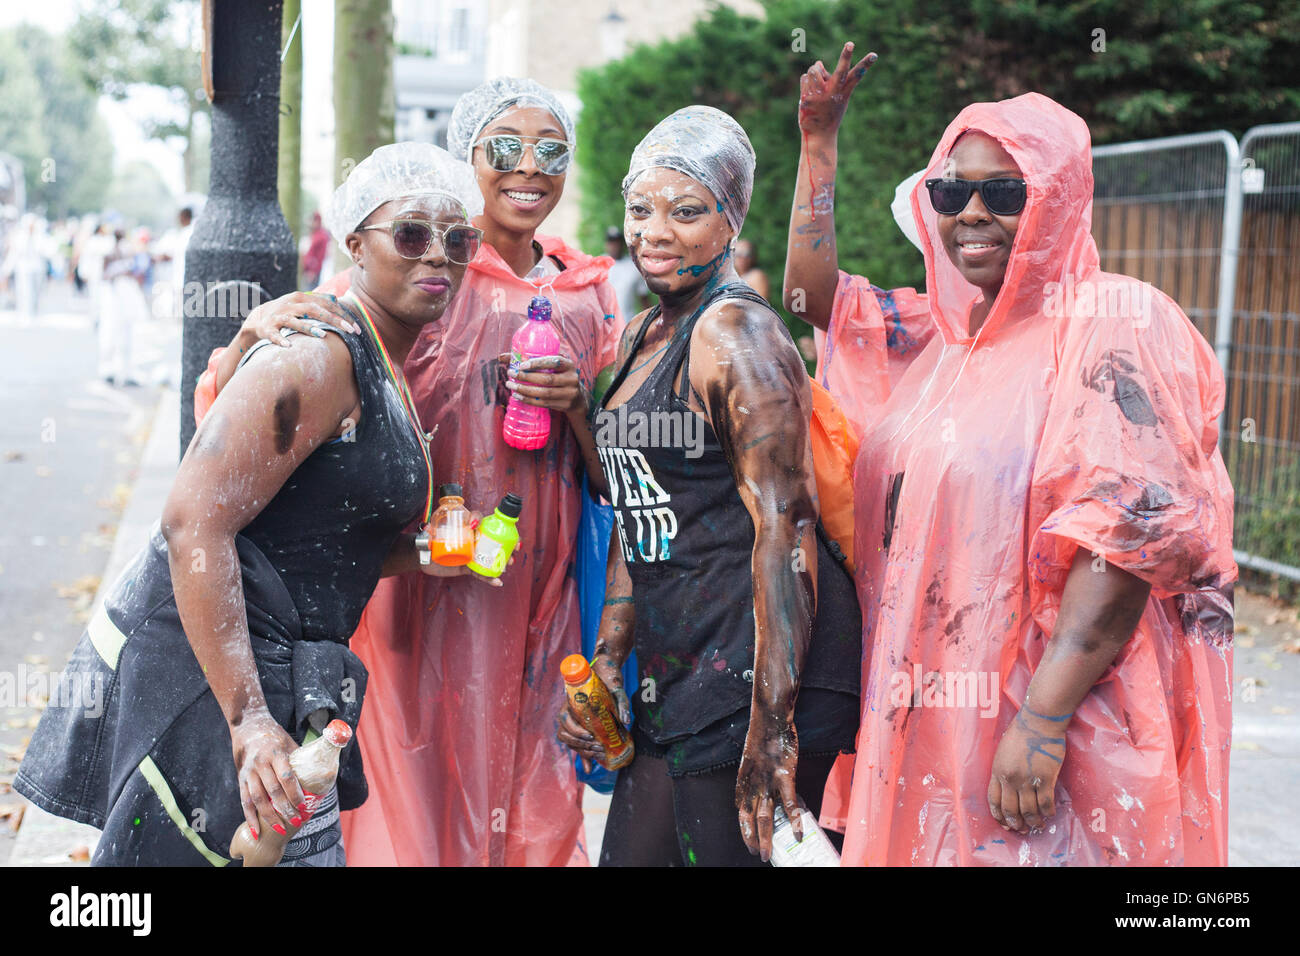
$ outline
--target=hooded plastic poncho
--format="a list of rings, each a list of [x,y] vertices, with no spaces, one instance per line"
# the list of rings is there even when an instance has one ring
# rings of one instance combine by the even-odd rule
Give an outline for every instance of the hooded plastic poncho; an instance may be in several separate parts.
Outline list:
[[[927,176],[937,176],[960,133],[978,129],[996,138],[1017,162],[1029,187],[1004,282],[976,341],[967,332],[969,308],[978,295],[944,253],[924,184],[911,194],[927,268],[928,308],[937,332],[893,386],[883,407],[853,409],[866,424],[855,472],[858,583],[864,618],[863,714],[847,818],[845,864],[1200,865],[1225,864],[1231,685],[1232,491],[1217,448],[1217,419],[1224,400],[1223,376],[1211,349],[1174,302],[1144,282],[1102,272],[1090,230],[1093,181],[1088,130],[1079,117],[1039,94],[969,106],[952,122],[933,154]],[[1137,631],[1078,707],[1067,732],[1068,749],[1056,787],[1057,810],[1041,833],[1023,836],[1000,828],[988,811],[987,790],[996,745],[1020,706],[1056,621],[1068,570],[1080,547],[1153,585]]]
[[[581,790],[570,751],[556,740],[554,722],[565,697],[558,666],[566,655],[582,651],[578,591],[573,569],[581,509],[581,452],[564,418],[553,413],[551,441],[539,451],[520,451],[505,445],[500,433],[507,397],[499,355],[506,352],[534,294],[552,299],[554,324],[587,389],[614,358],[622,328],[605,257],[588,257],[555,238],[538,236],[544,252],[565,264],[563,272],[530,282],[515,275],[492,247],[484,243],[442,319],[426,327],[403,366],[423,426],[434,433],[430,444],[437,483],[459,483],[468,507],[487,514],[511,491],[523,498],[519,546],[498,590],[468,577],[441,579],[414,574],[381,579],[350,645],[370,670],[367,701],[358,728],[371,796],[363,806],[342,816],[349,865],[562,865],[583,857]],[[351,271],[321,287],[341,295]]]
[[[482,195],[472,168],[435,145],[417,142],[402,142],[379,147],[357,165],[336,189],[323,223],[342,249],[347,252],[346,237],[378,207],[394,199],[418,196],[441,197],[460,207],[465,218],[469,219],[482,213],[484,206]]]
[[[569,143],[575,143],[574,125],[569,114],[554,93],[534,80],[508,77],[499,77],[484,83],[458,98],[449,121],[448,134],[448,150],[453,157],[468,164],[474,144],[488,124],[508,110],[517,107],[540,107],[549,111],[559,122]]]
[[[632,153],[628,172],[621,185],[625,197],[639,176],[647,170],[656,167],[672,168],[693,178],[710,190],[733,231],[739,233],[749,207],[756,161],[753,148],[744,130],[732,117],[712,107],[696,105],[677,110],[661,121],[642,139]]]

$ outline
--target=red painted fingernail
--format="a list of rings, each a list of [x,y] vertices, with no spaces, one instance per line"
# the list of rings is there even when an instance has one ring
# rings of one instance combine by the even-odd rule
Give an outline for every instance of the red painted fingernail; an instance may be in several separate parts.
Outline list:
[[[253,840],[254,838],[255,843],[259,838],[258,832],[255,828],[249,827]]]
[[[272,829],[276,832],[281,835],[288,835],[286,830],[281,824],[277,823],[272,825]]]
[[[300,803],[296,806],[298,810],[304,813],[308,812],[308,807],[305,801]]]
[[[291,818],[290,823],[296,828],[301,826],[302,820],[302,816],[295,816]]]

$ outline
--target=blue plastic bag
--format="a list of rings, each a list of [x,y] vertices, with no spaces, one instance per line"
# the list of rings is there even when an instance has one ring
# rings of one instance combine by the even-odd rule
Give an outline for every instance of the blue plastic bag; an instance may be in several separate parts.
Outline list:
[[[579,591],[583,654],[589,661],[593,654],[604,604],[607,552],[614,521],[613,508],[591,497],[587,475],[583,473],[582,506],[575,570]],[[595,764],[590,774],[583,771],[580,758],[574,757],[578,779],[601,793],[611,793],[618,773]],[[623,668],[624,688],[630,695],[639,687],[635,652],[631,652]]]

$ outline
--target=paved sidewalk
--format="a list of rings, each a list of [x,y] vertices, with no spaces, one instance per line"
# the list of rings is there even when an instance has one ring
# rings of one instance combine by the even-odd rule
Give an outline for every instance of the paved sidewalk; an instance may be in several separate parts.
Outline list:
[[[179,392],[168,390],[162,393],[150,436],[140,463],[137,480],[121,520],[94,604],[97,608],[127,564],[148,540],[150,532],[160,513],[177,466],[177,445],[179,433]],[[7,865],[12,866],[64,866],[87,865],[99,836],[98,830],[47,813],[34,805],[29,804]]]

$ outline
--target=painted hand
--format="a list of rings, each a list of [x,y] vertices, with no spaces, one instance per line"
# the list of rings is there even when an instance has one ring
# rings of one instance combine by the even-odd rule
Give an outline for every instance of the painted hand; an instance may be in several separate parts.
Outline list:
[[[850,42],[845,44],[833,73],[828,73],[822,62],[818,61],[801,77],[798,119],[801,132],[808,136],[837,134],[853,91],[878,55],[870,52],[855,65],[850,65],[854,45]]]
[[[303,792],[289,762],[289,757],[297,748],[299,744],[264,710],[246,716],[237,726],[230,726],[233,754],[239,782],[241,802],[246,822],[258,834],[259,816],[276,828],[292,825],[297,828],[307,818],[306,805]]]
[[[311,320],[319,320],[346,332],[360,333],[361,329],[346,317],[342,308],[333,296],[301,292],[294,292],[262,304],[251,311],[242,324],[241,331],[249,331],[258,339],[265,339],[287,347],[290,343],[284,332],[290,329],[322,336],[326,333],[318,329],[314,332]]]
[[[1006,829],[1025,834],[1038,831],[1055,812],[1054,788],[1066,753],[1066,731],[1071,715],[1055,716],[1036,714],[1023,706],[1002,737],[994,757],[988,791],[989,809],[995,820]]]
[[[765,862],[770,861],[773,831],[774,808],[779,801],[795,829],[796,838],[802,839],[800,806],[795,788],[795,779],[798,756],[797,734],[793,724],[786,721],[753,715],[751,719],[736,784],[736,803],[742,837],[751,853],[757,854]]]
[[[581,382],[576,364],[565,355],[532,359],[521,364],[515,375],[509,377],[506,386],[515,397],[527,404],[551,409],[567,415],[585,415],[588,407],[588,395]],[[509,356],[503,357],[508,365]]]

